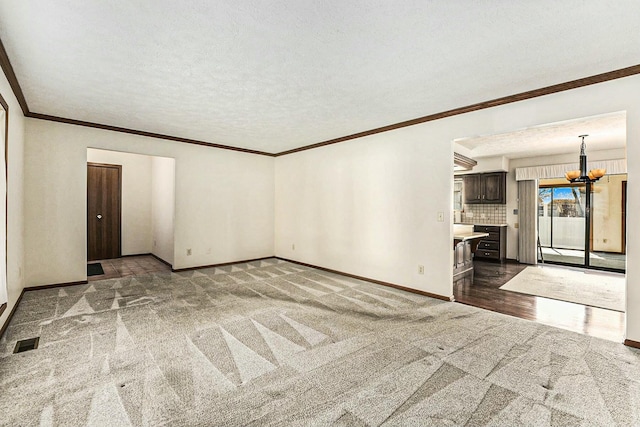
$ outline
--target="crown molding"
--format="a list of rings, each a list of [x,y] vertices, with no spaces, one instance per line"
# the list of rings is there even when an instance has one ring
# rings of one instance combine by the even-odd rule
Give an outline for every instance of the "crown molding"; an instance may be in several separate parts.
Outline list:
[[[21,108],[26,117],[29,113],[28,105],[25,98],[14,71],[3,44],[0,39],[0,65]]]
[[[470,170],[477,165],[477,161],[473,159],[467,157],[456,152],[454,152],[454,166],[459,166],[465,170]]]
[[[166,140],[228,150],[273,157],[275,154],[265,152],[261,151],[235,147],[203,141],[156,133],[85,121],[54,116],[30,111],[8,55],[0,39],[0,65],[22,110],[25,117],[56,122],[100,129]]]
[[[640,64],[567,82],[545,87],[474,104],[409,120],[365,131],[350,135],[313,144],[277,153],[276,156],[282,156],[360,138],[372,135],[445,118],[494,107],[552,94],[634,75],[640,74]]]
[[[261,151],[242,148],[207,142],[203,141],[185,138],[126,128],[72,119],[31,112],[25,116],[30,118],[88,127],[117,132],[130,134],[172,141],[216,148],[266,156],[274,157],[275,154]]]
[[[640,64],[571,81],[524,92],[449,110],[377,128],[276,153],[271,153],[180,137],[79,120],[32,112],[29,108],[10,61],[1,40],[0,41],[0,65],[20,105],[25,117],[88,127],[173,141],[266,156],[277,157],[326,146],[419,124],[476,111],[543,96],[630,76],[640,74]]]

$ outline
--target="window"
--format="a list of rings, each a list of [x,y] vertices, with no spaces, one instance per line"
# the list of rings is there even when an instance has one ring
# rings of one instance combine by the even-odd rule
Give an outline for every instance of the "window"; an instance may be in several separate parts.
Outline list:
[[[454,181],[453,205],[453,210],[456,211],[461,211],[462,209],[462,204],[463,196],[462,194],[463,184],[462,180],[456,179]]]

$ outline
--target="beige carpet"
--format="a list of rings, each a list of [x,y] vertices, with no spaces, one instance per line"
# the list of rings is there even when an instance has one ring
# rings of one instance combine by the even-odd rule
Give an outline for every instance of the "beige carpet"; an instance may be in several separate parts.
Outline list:
[[[88,284],[25,292],[4,336],[0,337],[0,426],[216,427],[361,426],[640,426],[640,351],[615,343],[460,304],[438,300],[274,259],[176,273],[159,272],[131,277],[95,281]],[[13,355],[17,339],[40,337],[38,349]]]
[[[499,289],[571,302],[623,312],[625,311],[625,278],[623,274],[588,271],[577,269],[548,266],[531,266],[526,268]]]

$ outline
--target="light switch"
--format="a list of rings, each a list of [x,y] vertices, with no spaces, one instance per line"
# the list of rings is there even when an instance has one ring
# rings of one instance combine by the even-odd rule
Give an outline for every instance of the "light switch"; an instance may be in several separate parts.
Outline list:
[[[437,215],[437,221],[439,222],[443,222],[444,220],[444,212],[438,212]]]

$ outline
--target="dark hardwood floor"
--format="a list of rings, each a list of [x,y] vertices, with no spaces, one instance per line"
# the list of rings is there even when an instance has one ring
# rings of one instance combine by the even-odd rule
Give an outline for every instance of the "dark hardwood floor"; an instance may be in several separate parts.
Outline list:
[[[468,276],[454,281],[454,296],[456,301],[462,303],[505,314],[585,334],[618,342],[623,342],[624,336],[625,314],[620,312],[518,293],[498,289],[527,266],[511,261],[504,263],[481,261],[474,261],[474,275],[473,280]]]

